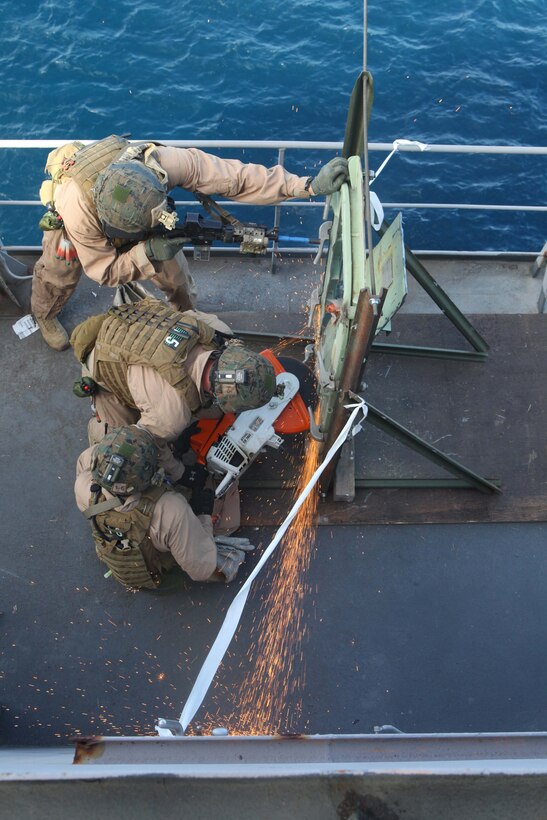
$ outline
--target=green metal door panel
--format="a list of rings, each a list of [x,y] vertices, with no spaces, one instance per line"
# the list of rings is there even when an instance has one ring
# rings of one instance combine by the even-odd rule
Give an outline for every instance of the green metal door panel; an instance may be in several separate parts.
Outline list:
[[[351,223],[352,245],[351,276],[352,284],[351,295],[352,311],[351,318],[354,318],[355,312],[360,290],[366,287],[370,287],[370,283],[366,281],[365,268],[365,243],[363,201],[363,184],[362,167],[359,157],[355,156],[349,159],[348,163],[350,184],[349,189],[350,206],[349,217]]]
[[[340,194],[334,194],[331,199],[331,204],[333,211],[332,225],[330,231],[329,250],[327,255],[326,266],[321,288],[320,311],[321,318],[325,315],[326,305],[327,303],[340,297],[341,289],[342,257],[342,240],[340,226],[341,221],[340,198]]]
[[[343,185],[339,193],[333,194],[331,200],[333,219],[320,305],[320,337],[316,352],[316,367],[319,384],[319,423],[322,430],[328,429],[332,415],[338,400],[338,392],[351,325],[354,316],[359,291],[363,285],[364,265],[362,203],[362,177],[359,157],[350,159],[350,183]],[[360,264],[355,264],[355,258],[362,260]]]
[[[319,385],[319,424],[323,432],[328,430],[330,419],[339,398],[340,380],[360,292],[365,289],[372,291],[370,271],[366,251],[363,197],[363,173],[359,156],[353,156],[348,159],[349,180],[331,199],[333,217],[328,251],[319,307],[319,340],[316,346],[316,368]],[[400,214],[373,250],[376,290],[388,290],[377,329],[389,328],[389,323],[403,302],[407,292],[407,286],[402,221]]]
[[[387,293],[378,325],[377,332],[384,329],[389,329],[390,322],[405,300],[408,290],[403,230],[402,225],[402,216],[400,212],[378,244],[373,248],[373,258],[377,290],[386,289]],[[370,286],[369,259],[367,257],[365,279],[369,288]]]

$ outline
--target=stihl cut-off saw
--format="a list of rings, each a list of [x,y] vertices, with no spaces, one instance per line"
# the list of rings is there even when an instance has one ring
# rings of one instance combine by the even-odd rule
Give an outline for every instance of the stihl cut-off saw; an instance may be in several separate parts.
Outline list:
[[[201,419],[198,423],[198,431],[190,438],[190,444],[197,456],[198,462],[204,464],[210,472],[220,480],[215,492],[217,497],[224,495],[229,488],[249,467],[266,447],[277,449],[283,444],[284,436],[303,432],[310,429],[308,405],[315,405],[315,386],[313,374],[304,364],[290,357],[276,357],[271,350],[264,350],[260,353],[271,362],[276,373],[277,391],[268,404],[257,409],[245,411],[237,415],[225,414],[217,419]]]

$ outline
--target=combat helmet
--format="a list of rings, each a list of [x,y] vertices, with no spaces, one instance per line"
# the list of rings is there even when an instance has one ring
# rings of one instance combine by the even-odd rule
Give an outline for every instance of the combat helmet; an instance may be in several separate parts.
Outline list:
[[[246,348],[239,339],[230,339],[213,365],[210,377],[212,391],[216,402],[223,412],[238,413],[245,410],[258,408],[268,403],[276,391],[276,378],[273,366],[265,357]]]
[[[115,428],[109,432],[95,448],[91,466],[93,480],[103,488],[116,495],[125,496],[135,492],[142,492],[152,484],[161,483],[162,472],[157,469],[158,458],[157,449],[152,436],[147,430],[132,425]]]
[[[111,240],[137,241],[148,235],[159,224],[169,222],[173,225],[176,218],[172,202],[167,196],[166,189],[154,171],[138,160],[127,160],[111,163],[99,174],[92,190],[98,216],[105,234]]]

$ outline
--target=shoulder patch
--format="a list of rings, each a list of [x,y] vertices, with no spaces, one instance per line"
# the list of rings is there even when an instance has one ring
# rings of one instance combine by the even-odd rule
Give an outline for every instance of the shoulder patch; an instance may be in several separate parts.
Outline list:
[[[176,349],[184,339],[190,338],[191,332],[180,324],[177,324],[171,328],[165,337],[164,344],[172,349]]]

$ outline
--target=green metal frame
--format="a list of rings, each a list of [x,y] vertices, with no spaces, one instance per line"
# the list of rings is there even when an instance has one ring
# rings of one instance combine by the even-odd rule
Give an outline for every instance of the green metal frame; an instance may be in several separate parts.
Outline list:
[[[347,389],[357,392],[370,349],[383,353],[463,360],[484,360],[489,346],[420,262],[403,243],[400,214],[391,226],[384,222],[379,230],[382,240],[374,250],[377,285],[382,294],[381,306],[372,323],[363,306],[363,294],[371,295],[372,291],[364,232],[362,171],[359,156],[363,151],[363,82],[368,82],[372,91],[372,77],[364,71],[357,80],[352,95],[346,128],[343,154],[348,158],[349,180],[331,199],[333,214],[329,248],[319,301],[319,340],[316,344],[316,372],[318,376],[319,412],[319,427],[326,443],[340,419],[340,405],[348,398]],[[387,344],[372,341],[376,332],[386,326],[402,302],[406,291],[406,269],[410,273],[473,347],[474,351]],[[434,447],[367,402],[370,423],[455,476],[451,479],[355,479],[355,486],[456,487],[472,487],[484,492],[500,493],[499,482],[484,478]],[[356,341],[364,332],[369,338],[364,360],[356,356]],[[397,288],[396,298],[389,298],[390,286],[395,281]],[[328,489],[328,483],[320,488],[323,494]],[[288,486],[282,482],[270,486]],[[295,336],[294,340],[309,341]]]
[[[368,411],[367,418],[369,423],[396,439],[409,448],[417,452],[439,466],[444,468],[463,481],[465,486],[471,486],[483,492],[489,492],[500,493],[499,483],[495,483],[481,476],[439,450],[413,433],[377,408],[367,402]],[[414,479],[407,479],[411,483],[406,486],[414,486]]]
[[[450,298],[433,277],[407,246],[405,246],[405,256],[407,270],[440,309],[449,320],[471,345],[475,349],[472,351],[422,347],[415,347],[412,355],[429,356],[437,358],[457,358],[461,360],[485,360],[488,354],[489,345]],[[402,355],[410,355],[411,348],[407,346],[389,345],[385,344],[381,352],[389,352]],[[385,219],[378,232],[381,237],[389,230],[390,226]]]
[[[460,350],[446,350],[443,356],[443,349],[423,347],[411,348],[407,346],[391,345],[383,345],[380,351],[403,355],[415,355],[464,360],[482,360],[486,358],[489,346],[464,315],[438,284],[434,278],[408,247],[405,246],[406,267],[409,272],[449,320],[472,346],[474,351]],[[367,81],[371,93],[373,88],[372,77],[368,72],[362,72],[357,79],[351,96],[346,124],[343,152],[344,157],[349,158],[355,155],[362,156],[364,151],[363,138],[363,84]],[[390,226],[385,220],[378,231],[380,236],[384,235]],[[369,107],[366,115],[369,119],[373,93],[368,94]],[[378,344],[374,349],[379,350]]]
[[[372,90],[372,78],[364,71],[356,81],[350,104],[344,142],[344,154],[348,159],[350,180],[332,199],[333,213],[330,244],[319,304],[320,340],[316,348],[319,364],[320,427],[328,442],[331,423],[339,405],[348,397],[342,394],[340,379],[345,359],[349,360],[356,329],[353,325],[358,294],[364,290],[371,291],[371,278],[368,266],[363,219],[363,188],[361,182],[361,165],[357,155],[363,152],[363,83],[367,82]],[[389,284],[386,269],[392,274],[402,294],[398,294],[394,309],[386,312],[386,317],[376,322],[372,335],[387,324],[406,294],[406,279],[401,279],[399,267],[406,269],[471,345],[473,351],[375,343],[369,346],[378,352],[480,361],[487,357],[488,345],[403,241],[400,215],[390,227],[385,221],[378,232],[382,238],[374,250],[376,286],[384,289],[383,305],[389,302]],[[455,476],[452,486],[473,487],[482,492],[500,493],[498,483],[482,477],[422,439],[367,402],[370,423]],[[402,252],[395,264],[393,253],[389,256],[390,241],[396,247],[399,241],[402,245]],[[406,486],[424,486],[419,479],[397,479]],[[330,301],[339,312],[335,320],[326,310]],[[428,486],[446,486],[446,481],[428,479]],[[368,358],[367,354],[359,375],[360,382]],[[395,239],[397,228],[401,235]],[[351,377],[355,383],[357,373]],[[346,371],[343,379],[348,382]]]

